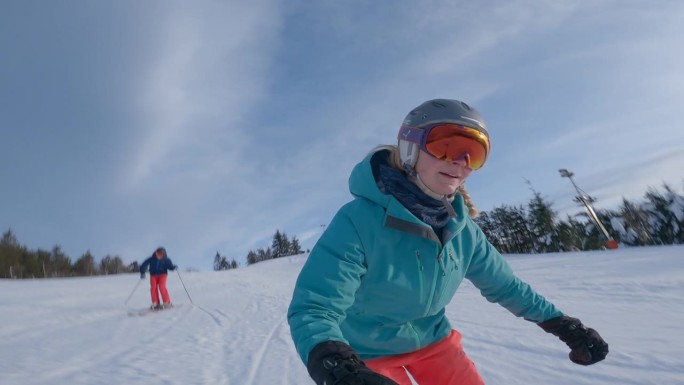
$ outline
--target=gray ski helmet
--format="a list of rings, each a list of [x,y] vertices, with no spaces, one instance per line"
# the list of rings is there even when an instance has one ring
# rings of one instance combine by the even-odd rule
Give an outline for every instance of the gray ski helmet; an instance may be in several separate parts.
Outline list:
[[[453,123],[463,125],[477,130],[485,134],[489,139],[489,135],[484,120],[478,111],[467,104],[461,101],[450,99],[434,99],[425,102],[411,110],[404,120],[401,126],[408,126],[418,128],[424,127],[438,123]],[[412,172],[417,160],[420,149],[418,143],[405,140],[398,136],[398,146],[402,165],[407,171]]]

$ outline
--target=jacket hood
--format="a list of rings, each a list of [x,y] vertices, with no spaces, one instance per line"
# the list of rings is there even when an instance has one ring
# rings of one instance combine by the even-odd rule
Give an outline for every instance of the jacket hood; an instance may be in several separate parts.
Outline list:
[[[368,199],[378,204],[383,207],[387,207],[392,195],[382,193],[377,183],[377,174],[379,164],[388,162],[389,150],[380,150],[370,153],[359,163],[354,167],[349,178],[349,189],[351,194],[356,198],[361,197]]]

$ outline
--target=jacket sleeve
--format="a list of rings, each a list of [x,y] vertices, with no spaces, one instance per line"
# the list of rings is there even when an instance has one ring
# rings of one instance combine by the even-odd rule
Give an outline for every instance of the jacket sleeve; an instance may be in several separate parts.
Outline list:
[[[542,322],[563,314],[555,305],[533,290],[531,286],[517,277],[503,257],[486,238],[484,234],[476,224],[472,223],[474,229],[475,241],[474,255],[465,276],[476,286],[487,300],[499,304],[517,316],[533,322]]]
[[[366,273],[365,258],[362,244],[352,220],[340,211],[333,219],[314,247],[301,271],[296,283],[292,299],[288,311],[288,321],[295,346],[302,360],[306,366],[309,352],[318,344],[327,341],[338,341],[349,344],[341,333],[339,324],[345,318],[346,310],[352,305],[362,277]]]
[[[173,263],[170,258],[166,257],[165,259],[166,261],[166,265],[167,269],[172,271],[175,270],[174,264]]]
[[[151,262],[151,259],[154,257],[148,257],[142,264],[140,267],[140,273],[145,273],[148,267]]]

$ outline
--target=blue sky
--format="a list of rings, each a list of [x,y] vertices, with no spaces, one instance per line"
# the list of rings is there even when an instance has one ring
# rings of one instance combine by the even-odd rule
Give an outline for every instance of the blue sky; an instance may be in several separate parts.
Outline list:
[[[571,184],[557,173],[560,167],[574,171],[577,184],[598,199],[596,208],[614,208],[624,197],[639,201],[647,189],[668,182],[681,191],[684,175],[684,131],[681,120],[684,97],[684,4],[679,1],[486,1],[287,1],[2,1],[0,12],[0,228],[12,228],[22,244],[47,249],[58,243],[74,260],[89,249],[96,257],[119,255],[128,263],[148,256],[160,244],[180,266],[209,270],[216,251],[242,262],[249,249],[268,246],[276,228],[298,238],[309,249],[339,207],[351,198],[346,184],[351,168],[378,144],[395,143],[398,127],[409,109],[431,98],[461,99],[478,108],[489,125],[493,151],[485,168],[472,174],[466,185],[481,211],[505,204],[525,204],[532,196],[527,180],[562,212],[578,212]]]

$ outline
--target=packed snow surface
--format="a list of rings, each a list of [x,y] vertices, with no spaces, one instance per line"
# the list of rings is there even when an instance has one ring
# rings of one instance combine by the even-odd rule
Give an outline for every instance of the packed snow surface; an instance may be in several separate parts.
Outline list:
[[[0,280],[0,304],[2,324],[0,331],[0,385],[148,384],[287,385],[313,384],[296,353],[289,332],[286,315],[296,277],[308,255],[301,255],[263,262],[234,270],[215,272],[171,272],[168,283],[175,309],[141,316],[136,313],[150,304],[147,279],[136,288],[140,276],[133,274],[88,278],[20,280]],[[466,351],[476,364],[488,385],[590,385],[603,384],[636,385],[684,385],[684,246],[625,248],[611,251],[505,256],[517,274],[568,314],[579,318],[588,326],[597,329],[611,346],[607,360],[589,367],[577,366],[567,359],[568,348],[554,336],[545,333],[534,324],[515,317],[500,306],[487,302],[469,282],[465,282],[446,310],[453,326],[463,333]]]

